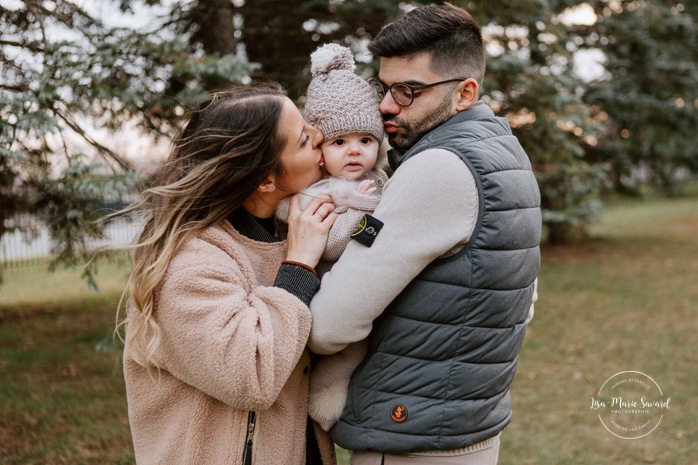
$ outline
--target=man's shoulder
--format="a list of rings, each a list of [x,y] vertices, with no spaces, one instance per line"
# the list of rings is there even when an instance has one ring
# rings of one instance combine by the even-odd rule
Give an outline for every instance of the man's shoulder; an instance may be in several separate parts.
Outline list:
[[[416,152],[403,163],[396,171],[397,173],[406,168],[404,171],[424,170],[429,171],[441,171],[449,169],[462,163],[462,159],[456,150],[446,147],[428,147],[423,150]]]
[[[417,190],[426,195],[426,191],[437,193],[447,190],[459,190],[471,184],[468,180],[474,177],[472,171],[455,151],[444,148],[430,148],[416,153],[399,166],[391,178],[391,184],[402,184],[403,188],[412,191]]]

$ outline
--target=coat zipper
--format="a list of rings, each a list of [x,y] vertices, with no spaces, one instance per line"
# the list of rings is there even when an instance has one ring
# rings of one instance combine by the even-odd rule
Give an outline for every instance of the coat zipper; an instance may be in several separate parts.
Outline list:
[[[256,414],[254,411],[250,411],[248,415],[247,431],[244,450],[243,452],[242,465],[252,465],[252,447],[255,428],[256,422]]]

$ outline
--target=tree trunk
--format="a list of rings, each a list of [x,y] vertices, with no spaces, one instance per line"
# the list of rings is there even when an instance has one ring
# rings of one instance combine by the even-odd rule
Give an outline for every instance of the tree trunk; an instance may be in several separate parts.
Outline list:
[[[234,34],[235,30],[233,20],[235,8],[230,0],[199,0],[194,7],[191,16],[192,22],[198,26],[193,35],[193,40],[201,43],[206,53],[219,53],[220,55],[233,54],[236,52],[237,41]]]

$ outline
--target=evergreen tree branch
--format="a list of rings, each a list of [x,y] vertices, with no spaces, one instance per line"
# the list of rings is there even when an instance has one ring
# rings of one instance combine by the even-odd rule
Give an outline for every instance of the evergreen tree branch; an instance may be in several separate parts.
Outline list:
[[[98,153],[103,159],[108,160],[110,159],[115,162],[125,171],[134,171],[134,169],[130,162],[129,162],[105,146],[99,143],[85,132],[78,124],[73,121],[66,115],[54,107],[55,114],[68,125],[68,127],[74,131],[92,146],[98,149]],[[108,158],[105,158],[104,154],[108,155]]]

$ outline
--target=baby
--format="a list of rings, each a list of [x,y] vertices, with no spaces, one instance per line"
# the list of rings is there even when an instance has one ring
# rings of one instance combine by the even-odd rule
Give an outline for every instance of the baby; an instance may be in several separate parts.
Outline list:
[[[386,151],[381,149],[384,136],[383,123],[374,92],[369,84],[354,74],[354,60],[350,49],[336,44],[327,44],[318,48],[311,56],[311,73],[313,78],[308,89],[305,116],[307,122],[322,131],[324,138],[321,148],[327,177],[301,191],[301,205],[304,209],[312,198],[321,195],[330,195],[337,208],[333,211],[339,214],[329,234],[326,247],[317,271],[322,274],[338,259],[351,239],[351,235],[366,214],[372,213],[377,206],[387,175],[378,165],[385,161]],[[287,221],[289,200],[284,200],[277,209],[276,216],[283,221]]]
[[[386,146],[382,144],[384,137],[383,122],[374,92],[368,83],[354,74],[354,60],[350,49],[336,44],[325,44],[311,55],[311,68],[312,80],[309,86],[305,111],[306,121],[322,131],[325,139],[321,146],[327,177],[301,191],[301,204],[304,208],[316,195],[329,195],[335,204],[338,217],[331,229],[322,259],[316,268],[319,274],[326,272],[341,255],[364,216],[373,212],[378,204],[387,175],[379,166],[386,160]],[[366,340],[349,345],[336,355],[321,357],[311,373],[309,415],[328,431],[338,419],[344,407],[351,374],[365,356]],[[288,219],[288,199],[277,208],[276,216],[284,222]]]

